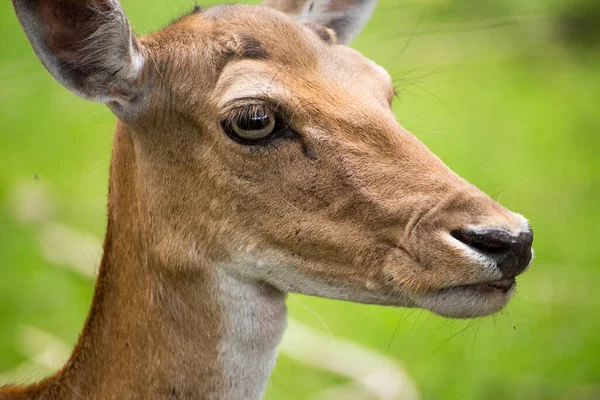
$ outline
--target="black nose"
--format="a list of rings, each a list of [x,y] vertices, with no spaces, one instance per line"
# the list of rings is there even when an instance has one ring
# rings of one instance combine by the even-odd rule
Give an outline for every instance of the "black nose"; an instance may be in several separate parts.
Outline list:
[[[469,246],[480,253],[496,261],[498,267],[502,272],[504,277],[515,277],[524,271],[531,261],[532,257],[532,252],[531,248],[533,240],[533,233],[531,229],[514,236],[503,230],[491,228],[490,229],[472,230],[456,230],[450,233],[456,239]]]

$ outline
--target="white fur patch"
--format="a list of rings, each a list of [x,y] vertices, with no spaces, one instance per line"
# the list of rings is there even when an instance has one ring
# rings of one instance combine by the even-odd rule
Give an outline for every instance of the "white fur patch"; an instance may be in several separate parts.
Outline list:
[[[219,356],[223,364],[226,388],[223,394],[223,399],[233,399],[256,400],[261,399],[277,356],[277,347],[283,335],[286,324],[286,315],[285,294],[276,290],[268,285],[256,282],[242,281],[227,272],[226,268],[218,267],[218,278],[220,285],[220,303],[224,309],[223,313],[227,318],[225,322],[226,332],[220,346]]]

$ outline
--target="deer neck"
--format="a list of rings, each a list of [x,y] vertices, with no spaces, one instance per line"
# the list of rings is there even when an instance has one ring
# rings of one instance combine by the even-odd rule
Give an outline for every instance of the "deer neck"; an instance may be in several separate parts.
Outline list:
[[[58,398],[191,398],[214,399],[260,399],[276,359],[276,348],[284,331],[286,317],[285,294],[266,284],[243,281],[227,273],[216,265],[206,265],[192,272],[164,272],[170,269],[160,268],[145,247],[141,226],[140,201],[135,197],[136,173],[135,148],[129,131],[121,126],[116,132],[111,174],[109,217],[104,256],[99,273],[93,303],[83,332],[70,360],[61,372],[44,384],[46,392],[55,392]]]

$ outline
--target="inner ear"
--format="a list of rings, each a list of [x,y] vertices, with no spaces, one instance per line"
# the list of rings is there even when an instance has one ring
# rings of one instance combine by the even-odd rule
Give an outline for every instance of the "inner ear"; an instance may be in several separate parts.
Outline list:
[[[92,36],[99,25],[98,21],[93,21],[98,18],[98,13],[101,8],[96,9],[96,4],[90,5],[89,3],[65,0],[63,1],[55,1],[43,0],[38,2],[37,8],[36,12],[40,20],[45,22],[43,27],[46,31],[46,43],[52,52],[63,62],[75,63],[78,59],[82,49],[85,45],[86,39]],[[111,10],[105,9],[104,12],[108,12]]]
[[[319,24],[313,23],[306,23],[305,25],[319,36],[320,39],[329,44],[337,44],[337,36],[334,30]]]
[[[264,0],[263,5],[274,8],[291,16],[301,23],[314,23],[331,28],[335,31],[338,44],[349,44],[352,40],[362,29],[371,16],[378,0]]]
[[[122,111],[118,111],[119,116],[132,110],[132,99],[139,99],[140,91],[139,82],[144,61],[144,50],[134,35],[118,0],[12,0],[16,13],[23,28],[38,57],[57,81],[76,94],[89,100],[112,104],[116,102],[122,106]]]

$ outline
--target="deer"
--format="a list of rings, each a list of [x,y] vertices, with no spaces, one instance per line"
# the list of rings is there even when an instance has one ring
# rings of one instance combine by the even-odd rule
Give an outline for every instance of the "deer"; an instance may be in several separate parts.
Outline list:
[[[453,172],[423,144],[399,124],[390,106],[396,90],[387,71],[348,45],[372,16],[377,0],[266,0],[262,5],[224,5],[194,10],[154,33],[136,37],[118,0],[12,0],[15,13],[37,57],[59,84],[84,99],[106,104],[116,117],[109,183],[107,229],[93,299],[85,325],[67,363],[56,374],[30,386],[6,386],[0,390],[0,399],[261,399],[276,360],[278,344],[286,327],[286,295],[292,293],[390,307],[423,308],[446,318],[477,318],[501,311],[515,293],[517,277],[531,265],[533,234],[529,223]]]

